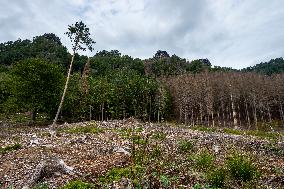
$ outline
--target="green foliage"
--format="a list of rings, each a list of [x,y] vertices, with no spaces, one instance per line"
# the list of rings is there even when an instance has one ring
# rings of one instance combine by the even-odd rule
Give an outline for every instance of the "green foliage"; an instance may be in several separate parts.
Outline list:
[[[71,42],[73,42],[73,48],[74,54],[77,50],[81,50],[85,51],[86,49],[83,45],[87,46],[88,50],[92,51],[93,49],[92,45],[96,43],[90,38],[90,34],[89,29],[81,20],[80,22],[76,22],[75,25],[69,25],[68,28],[68,32],[64,33],[70,38]]]
[[[225,128],[224,127],[223,132],[227,134],[242,135],[244,134],[244,132],[240,130],[237,129]]]
[[[47,183],[40,183],[38,184],[31,189],[48,189],[49,187]]]
[[[178,149],[180,152],[187,153],[192,151],[194,146],[195,145],[191,142],[193,141],[182,140],[178,142]]]
[[[208,184],[202,185],[204,184],[195,184],[193,187],[193,189],[217,189],[219,188],[212,186],[214,187],[210,187]]]
[[[89,111],[90,99],[84,94],[80,84],[81,84],[81,77],[79,73],[74,73],[76,74],[71,75],[63,106],[61,115],[62,115],[64,120],[69,121],[80,121],[85,120],[90,117],[89,116]]]
[[[187,71],[189,64],[186,60],[175,55],[172,55],[171,57],[168,55],[158,55],[153,58],[154,59],[149,59],[148,62],[150,69],[150,73],[152,73],[152,75],[157,76],[157,77],[162,76],[179,75],[184,73]]]
[[[160,146],[156,146],[151,153],[151,157],[153,158],[157,158],[161,156],[162,154],[162,150]]]
[[[197,168],[201,170],[210,170],[212,168],[214,160],[214,156],[212,155],[207,151],[201,151],[200,153],[195,156],[194,160]]]
[[[132,141],[134,144],[138,144],[142,145],[147,143],[147,140],[146,140],[139,135],[132,135],[131,140],[132,138]]]
[[[213,132],[217,131],[217,129],[212,127],[208,127],[201,125],[195,125],[192,127],[190,127],[191,129],[200,131],[209,132]]]
[[[238,180],[244,181],[245,182],[250,181],[259,177],[260,176],[260,172],[257,170],[256,166],[252,163],[251,159],[243,155],[242,155],[235,154],[228,158],[228,159],[226,162],[227,168],[232,177]]]
[[[278,140],[281,136],[281,134],[276,132],[272,132],[257,130],[248,130],[250,131],[246,131],[245,134],[250,135],[256,136],[261,138],[274,140]]]
[[[156,139],[157,140],[162,140],[166,139],[167,136],[168,135],[163,132],[158,132],[158,131],[154,133],[153,132],[152,138]]]
[[[47,60],[47,61],[55,63],[59,65],[65,65],[68,60],[68,52],[66,47],[62,46],[60,39],[54,34],[50,33],[34,37],[32,41],[28,40],[21,40],[21,39],[14,41],[9,41],[5,43],[0,43],[0,65],[11,65],[17,62],[30,58],[39,58]]]
[[[267,75],[277,74],[282,73],[284,72],[284,61],[282,57],[281,58],[271,59],[270,61],[258,64],[255,65],[255,66],[242,69],[243,72],[255,72]]]
[[[227,173],[226,169],[225,169],[221,167],[222,168],[218,168],[209,173],[207,178],[209,181],[211,185],[211,186],[219,188],[222,188],[224,186]]]
[[[72,181],[68,183],[62,187],[60,188],[63,189],[90,189],[95,188],[94,185],[80,181],[81,180],[74,180],[76,181]]]
[[[0,154],[4,154],[12,151],[18,150],[18,149],[22,148],[22,145],[18,143],[15,143],[17,144],[7,146],[2,148],[0,148]]]
[[[162,185],[164,188],[168,188],[170,185],[170,180],[166,175],[162,174],[161,176],[160,174],[160,181]]]
[[[12,95],[11,98],[16,100],[12,100],[18,107],[34,112],[35,115],[38,112],[44,112],[49,114],[53,114],[56,108],[61,91],[61,87],[64,81],[63,76],[59,67],[53,64],[50,64],[45,61],[40,59],[36,59],[32,58],[19,62],[13,66],[11,71],[12,75],[12,82],[13,86],[11,90]]]
[[[91,77],[89,81],[90,83],[89,97],[93,108],[93,113],[98,117],[105,119],[106,117],[110,117],[113,119],[120,119],[131,116],[145,120],[153,119],[157,119],[157,111],[159,111],[161,116],[166,115],[166,110],[168,105],[164,96],[165,91],[163,90],[161,94],[157,97],[159,89],[159,85],[154,79],[145,77],[138,74],[134,70],[128,69],[123,70],[116,70],[112,72],[112,74],[107,77],[97,77],[95,78]]]
[[[63,132],[74,134],[87,133],[93,134],[97,134],[103,132],[103,129],[97,127],[91,126],[86,126],[84,127],[77,127],[73,128],[63,129]]]
[[[121,179],[122,178],[129,178],[131,174],[131,168],[129,167],[125,167],[127,168],[114,168],[107,172],[105,176],[104,177],[100,177],[100,182],[107,183],[109,183],[113,181],[117,181]]]
[[[125,70],[131,70],[135,72],[140,75],[144,75],[144,67],[143,62],[139,59],[133,59],[132,57],[125,55],[122,56],[120,52],[118,50],[114,50],[108,51],[104,50],[99,52],[96,55],[90,59],[90,65],[93,71],[93,75],[95,76],[99,75],[100,76],[111,75],[113,71],[118,70],[124,69]]]
[[[277,140],[281,137],[281,134],[277,133],[278,132],[273,132],[258,130],[241,130],[228,128],[224,128],[223,131],[224,133],[238,135],[248,135],[255,136],[266,139]]]
[[[12,89],[11,80],[12,82],[11,75],[10,76],[9,72],[0,72],[0,104],[0,112],[4,113],[4,108],[9,109],[7,106],[9,105],[7,101],[8,99],[11,95],[11,87]]]

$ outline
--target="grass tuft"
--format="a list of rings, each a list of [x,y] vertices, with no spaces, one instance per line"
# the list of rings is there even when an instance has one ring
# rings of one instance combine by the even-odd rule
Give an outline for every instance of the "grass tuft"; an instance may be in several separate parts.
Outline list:
[[[209,170],[211,169],[213,165],[214,159],[213,155],[211,154],[207,151],[203,151],[201,152],[195,156],[194,160],[197,168],[200,170]]]
[[[260,176],[260,172],[258,171],[256,167],[248,157],[242,155],[236,154],[232,155],[234,156],[229,157],[226,163],[227,167],[228,170],[231,176],[237,180],[243,181],[245,182],[250,181],[259,177]]]
[[[90,189],[95,188],[92,184],[86,183],[79,180],[74,180],[76,181],[72,181],[63,186],[61,189]]]
[[[178,142],[178,150],[181,152],[187,153],[193,150],[194,144],[193,145],[192,141],[182,140]]]
[[[88,126],[84,127],[78,127],[63,129],[63,133],[64,132],[72,134],[84,134],[88,133],[93,134],[97,134],[103,132],[103,129],[97,127],[91,126]]]
[[[22,145],[18,143],[15,143],[17,144],[7,146],[2,148],[0,148],[0,154],[4,154],[12,151],[18,150],[18,149],[22,148]]]

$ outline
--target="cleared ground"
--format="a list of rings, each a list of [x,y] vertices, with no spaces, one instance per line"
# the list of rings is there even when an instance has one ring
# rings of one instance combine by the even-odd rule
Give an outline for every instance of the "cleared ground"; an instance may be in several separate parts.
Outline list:
[[[209,174],[220,168],[226,169],[226,161],[234,154],[249,157],[259,173],[258,177],[247,182],[226,175],[223,188],[284,188],[284,151],[283,134],[278,134],[276,138],[245,135],[226,134],[222,129],[211,129],[193,128],[163,123],[164,124],[141,123],[132,119],[121,121],[97,122],[88,122],[72,124],[66,124],[59,126],[57,138],[50,138],[47,127],[22,127],[2,125],[0,133],[0,146],[3,150],[0,154],[0,188],[21,188],[34,172],[35,168],[39,163],[52,157],[57,157],[63,160],[69,166],[74,167],[74,174],[55,174],[44,178],[39,182],[46,182],[50,188],[58,188],[72,180],[80,180],[90,183],[94,183],[97,188],[104,186],[122,188],[137,182],[144,183],[148,186],[166,188],[209,188],[210,182]],[[202,154],[209,155],[201,165],[198,158],[203,158]],[[16,148],[6,148],[16,144],[21,144]],[[129,178],[126,184],[121,183],[124,178]],[[129,167],[131,173],[126,171]]]

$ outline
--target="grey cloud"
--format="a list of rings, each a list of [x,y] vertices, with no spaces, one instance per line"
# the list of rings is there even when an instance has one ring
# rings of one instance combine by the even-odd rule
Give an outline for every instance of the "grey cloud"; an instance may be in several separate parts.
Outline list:
[[[160,49],[165,50],[172,54],[176,54],[191,60],[197,58],[209,58],[214,65],[226,66],[240,68],[273,58],[283,56],[284,52],[284,10],[282,9],[284,2],[277,0],[252,0],[248,1],[240,0],[181,0],[177,1],[169,0],[122,0],[118,1],[104,0],[29,0],[12,0],[8,1],[0,1],[0,42],[22,38],[28,38],[48,32],[52,32],[58,35],[66,46],[70,48],[70,43],[64,34],[68,25],[80,20],[85,21],[94,35],[96,41],[95,50],[108,49],[119,49],[122,53],[141,58],[152,57],[155,52]],[[84,54],[93,55],[88,52]]]

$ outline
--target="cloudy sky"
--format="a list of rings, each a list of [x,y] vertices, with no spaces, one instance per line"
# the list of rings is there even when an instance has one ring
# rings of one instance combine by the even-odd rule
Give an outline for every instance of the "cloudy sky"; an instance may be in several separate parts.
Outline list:
[[[81,20],[89,27],[92,35],[96,42],[95,51],[117,49],[122,53],[141,58],[148,58],[153,56],[158,49],[165,50],[170,54],[174,54],[191,60],[199,58],[208,58],[213,65],[241,68],[274,58],[284,56],[284,0],[279,0],[0,0],[0,42],[19,39],[30,39],[34,36],[46,33],[54,33],[59,36],[64,44],[70,49],[70,43],[64,33],[69,25]]]

